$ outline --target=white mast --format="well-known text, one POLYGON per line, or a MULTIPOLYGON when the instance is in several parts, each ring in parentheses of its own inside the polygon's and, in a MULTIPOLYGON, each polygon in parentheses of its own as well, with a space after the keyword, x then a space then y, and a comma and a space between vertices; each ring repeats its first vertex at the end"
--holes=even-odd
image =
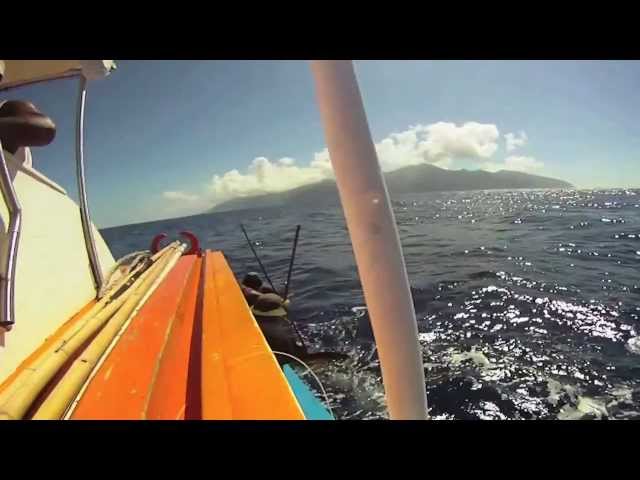
POLYGON ((352 62, 348 61, 313 61, 311 66, 315 81, 317 96, 328 148, 353 248, 361 282, 378 350, 390 419, 428 419, 424 372, 414 308, 394 215, 369 129, 352 62))

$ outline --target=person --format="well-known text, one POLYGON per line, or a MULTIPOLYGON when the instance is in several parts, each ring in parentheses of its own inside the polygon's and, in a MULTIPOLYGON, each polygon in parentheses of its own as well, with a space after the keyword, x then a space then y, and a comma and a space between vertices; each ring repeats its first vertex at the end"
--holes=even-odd
MULTIPOLYGON (((323 362, 336 360, 343 361, 348 359, 348 355, 338 352, 321 351, 312 353, 308 351, 303 339, 290 319, 288 309, 290 301, 281 297, 270 288, 263 285, 258 274, 251 272, 242 279, 241 286, 243 293, 260 328, 272 351, 285 353, 306 361, 323 362)), ((276 358, 281 366, 292 361, 290 357, 276 353, 276 358)))
POLYGON ((267 341, 272 350, 286 353, 298 357, 303 357, 308 354, 302 340, 294 328, 288 317, 288 313, 283 300, 280 296, 274 293, 261 294, 252 307, 251 310, 267 341))
POLYGON ((262 282, 258 274, 254 272, 250 272, 246 274, 241 283, 241 288, 246 301, 251 308, 260 296, 261 294, 260 289, 262 285, 262 282))
MULTIPOLYGON (((259 275, 254 272, 249 272, 242 280, 241 287, 246 300, 267 342, 272 350, 286 353, 298 357, 308 355, 301 338, 288 317, 288 302, 274 292, 272 288, 263 285, 259 275)), ((276 355, 281 364, 286 361, 281 356, 276 355)))
POLYGON ((262 281, 258 273, 254 272, 248 272, 244 277, 241 283, 242 285, 252 289, 258 292, 262 285, 262 281))

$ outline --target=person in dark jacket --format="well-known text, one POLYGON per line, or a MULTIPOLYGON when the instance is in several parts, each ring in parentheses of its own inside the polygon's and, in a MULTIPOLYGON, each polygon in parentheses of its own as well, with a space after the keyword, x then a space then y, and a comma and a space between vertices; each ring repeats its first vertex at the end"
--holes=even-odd
POLYGON ((288 313, 283 300, 280 296, 274 293, 265 293, 260 296, 251 308, 253 314, 272 350, 286 353, 299 357, 307 356, 307 352, 302 340, 294 328, 288 317, 288 313))
MULTIPOLYGON (((276 293, 274 293, 272 288, 263 285, 258 274, 251 272, 245 276, 241 284, 242 291, 249 306, 271 349, 275 352, 282 352, 306 361, 315 360, 345 360, 349 356, 336 352, 320 352, 310 353, 307 349, 301 336, 290 319, 288 311, 289 300, 285 300, 276 293)), ((281 366, 292 361, 289 357, 275 353, 276 357, 281 366)))

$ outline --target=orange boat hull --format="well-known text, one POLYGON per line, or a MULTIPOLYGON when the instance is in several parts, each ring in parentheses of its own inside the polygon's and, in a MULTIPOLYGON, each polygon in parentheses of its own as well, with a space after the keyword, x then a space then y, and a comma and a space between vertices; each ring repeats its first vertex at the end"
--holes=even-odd
POLYGON ((305 419, 299 404, 245 301, 239 286, 222 253, 207 251, 201 256, 191 255, 182 257, 135 317, 119 341, 94 375, 71 416, 78 419, 305 419))
MULTIPOLYGON (((252 314, 229 266, 221 252, 207 251, 200 255, 188 255, 181 258, 134 317, 115 345, 101 361, 88 381, 68 418, 75 419, 108 420, 159 419, 174 420, 186 419, 297 420, 305 418, 303 411, 252 314)), ((0 386, 0 393, 20 371, 29 368, 40 352, 57 339, 81 317, 81 312, 63 325, 0 386)), ((58 374, 50 383, 41 396, 45 396, 63 376, 58 374)))

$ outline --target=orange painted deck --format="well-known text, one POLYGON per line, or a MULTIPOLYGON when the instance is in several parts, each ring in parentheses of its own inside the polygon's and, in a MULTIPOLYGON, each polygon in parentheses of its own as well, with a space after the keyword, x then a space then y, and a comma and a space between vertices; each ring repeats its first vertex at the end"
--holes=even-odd
POLYGON ((137 314, 91 380, 71 417, 76 419, 305 419, 302 411, 277 362, 247 305, 237 282, 222 253, 208 251, 202 256, 183 256, 137 314))
MULTIPOLYGON (((164 351, 159 360, 158 371, 151 394, 145 418, 154 419, 184 419, 187 403, 193 408, 193 395, 189 395, 188 383, 190 378, 189 372, 192 337, 198 297, 198 288, 201 276, 201 269, 202 261, 198 259, 191 270, 183 299, 174 318, 164 351)), ((191 374, 191 381, 196 383, 196 378, 191 374)))
POLYGON ((202 341, 202 418, 209 419, 223 418, 244 419, 305 419, 302 411, 282 371, 268 345, 247 304, 236 280, 221 252, 207 253, 205 264, 205 278, 202 341))

